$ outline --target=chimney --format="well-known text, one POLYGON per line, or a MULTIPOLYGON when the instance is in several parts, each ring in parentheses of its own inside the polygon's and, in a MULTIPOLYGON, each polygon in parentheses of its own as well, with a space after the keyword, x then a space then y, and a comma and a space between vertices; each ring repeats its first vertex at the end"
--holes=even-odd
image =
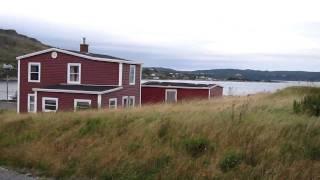
POLYGON ((87 45, 85 41, 87 40, 85 39, 87 38, 83 37, 83 41, 81 45, 80 43, 80 52, 83 53, 88 53, 89 47, 88 43, 87 45))

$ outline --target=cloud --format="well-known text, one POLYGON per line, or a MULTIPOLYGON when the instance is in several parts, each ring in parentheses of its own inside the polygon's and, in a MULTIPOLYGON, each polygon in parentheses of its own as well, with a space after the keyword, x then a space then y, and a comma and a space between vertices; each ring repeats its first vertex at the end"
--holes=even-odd
POLYGON ((242 0, 228 0, 222 1, 208 0, 172 1, 166 0, 158 1, 142 0, 132 1, 118 0, 100 1, 96 0, 88 1, 80 0, 76 2, 58 0, 53 3, 47 3, 37 0, 23 1, 12 0, 3 2, 0 8, 0 23, 3 28, 13 28, 24 34, 35 37, 47 44, 63 48, 77 50, 82 37, 85 36, 90 44, 90 51, 101 53, 142 61, 147 66, 161 66, 179 69, 243 68, 270 70, 303 70, 318 71, 320 52, 320 13, 318 9, 320 2, 315 0, 298 1, 294 0, 270 0, 266 1, 242 0))

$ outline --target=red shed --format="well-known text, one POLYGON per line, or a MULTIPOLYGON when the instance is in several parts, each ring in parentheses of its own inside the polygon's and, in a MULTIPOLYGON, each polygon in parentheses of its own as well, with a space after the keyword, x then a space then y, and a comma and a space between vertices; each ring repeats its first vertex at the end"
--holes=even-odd
POLYGON ((150 81, 143 84, 141 89, 142 103, 145 104, 154 103, 171 102, 175 102, 183 100, 192 99, 209 99, 223 96, 223 87, 215 84, 202 84, 188 83, 170 82, 166 82, 150 81))

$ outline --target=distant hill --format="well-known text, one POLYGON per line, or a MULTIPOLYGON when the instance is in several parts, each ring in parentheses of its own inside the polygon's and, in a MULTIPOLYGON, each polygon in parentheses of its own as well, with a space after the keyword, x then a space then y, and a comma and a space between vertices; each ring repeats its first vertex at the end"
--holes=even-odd
MULTIPOLYGON (((32 52, 45 49, 49 47, 36 39, 17 33, 15 30, 8 30, 0 29, 0 65, 2 68, 2 64, 11 64, 15 66, 16 66, 16 57, 20 55, 26 54, 32 52)), ((3 76, 3 72, 0 71, 0 77, 3 76)), ((17 72, 13 71, 9 74, 14 74, 17 72)))
POLYGON ((194 80, 227 80, 250 81, 320 81, 320 72, 291 71, 262 71, 254 70, 246 69, 248 70, 230 69, 215 69, 207 70, 185 71, 179 71, 171 69, 155 67, 145 67, 143 70, 143 79, 182 79, 189 80, 187 79, 194 80))

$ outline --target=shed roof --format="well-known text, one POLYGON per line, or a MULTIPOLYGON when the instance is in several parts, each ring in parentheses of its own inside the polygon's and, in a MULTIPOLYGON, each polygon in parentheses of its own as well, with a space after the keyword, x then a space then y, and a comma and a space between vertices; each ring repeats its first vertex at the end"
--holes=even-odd
POLYGON ((113 59, 117 60, 132 61, 130 60, 129 60, 121 58, 108 55, 104 54, 89 53, 91 52, 86 53, 78 51, 64 49, 64 50, 69 51, 83 55, 89 56, 92 57, 102 58, 113 59))
POLYGON ((206 89, 218 86, 219 85, 213 84, 205 84, 191 83, 175 82, 167 82, 153 81, 150 81, 143 83, 143 86, 149 87, 147 86, 160 87, 169 87, 186 88, 204 88, 206 89))

